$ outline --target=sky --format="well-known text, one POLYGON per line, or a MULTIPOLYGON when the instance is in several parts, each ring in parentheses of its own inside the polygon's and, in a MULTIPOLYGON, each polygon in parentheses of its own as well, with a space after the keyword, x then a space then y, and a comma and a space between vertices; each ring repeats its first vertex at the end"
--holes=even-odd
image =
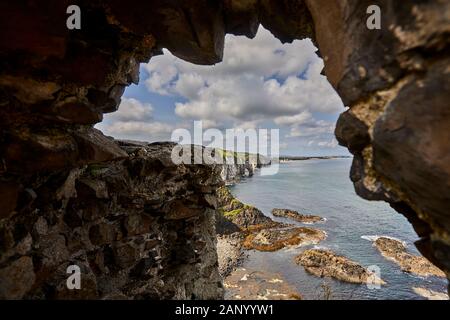
POLYGON ((226 35, 223 61, 211 66, 195 65, 177 58, 164 48, 163 55, 152 57, 149 63, 140 65, 140 85, 132 85, 126 89, 118 111, 104 116, 103 122, 95 126, 107 135, 120 139, 128 139, 151 142, 158 141, 169 141, 174 130, 182 128, 192 131, 194 121, 202 120, 204 130, 211 128, 223 130, 234 128, 249 129, 279 129, 280 155, 288 155, 315 156, 320 155, 348 155, 347 150, 337 144, 333 134, 338 114, 346 110, 340 98, 324 76, 320 74, 323 68, 323 61, 316 54, 317 49, 309 39, 294 41, 290 44, 283 44, 261 25, 255 38, 251 39, 242 36, 226 35))

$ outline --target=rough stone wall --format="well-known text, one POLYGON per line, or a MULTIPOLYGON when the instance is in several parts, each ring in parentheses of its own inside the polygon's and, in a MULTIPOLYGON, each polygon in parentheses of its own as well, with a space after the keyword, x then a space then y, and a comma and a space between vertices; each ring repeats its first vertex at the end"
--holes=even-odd
POLYGON ((325 63, 325 73, 349 109, 340 116, 336 129, 336 136, 341 145, 347 146, 354 155, 351 178, 359 195, 370 200, 383 200, 389 202, 392 207, 406 215, 421 238, 417 245, 421 252, 444 270, 450 270, 450 137, 449 133, 450 123, 450 69, 449 42, 450 26, 450 3, 445 1, 376 1, 382 12, 382 30, 372 30, 365 29, 366 9, 370 1, 320 1, 307 1, 315 23, 316 39, 325 63))
MULTIPOLYGON (((37 223, 36 206, 49 207, 44 212, 47 225, 69 218, 65 210, 58 219, 54 213, 62 204, 54 205, 54 197, 68 174, 93 164, 114 161, 129 161, 127 153, 115 143, 93 128, 94 124, 101 121, 103 113, 116 111, 126 85, 139 82, 139 62, 147 61, 165 46, 179 57, 198 64, 212 64, 221 61, 225 33, 233 33, 253 37, 260 23, 282 41, 311 37, 315 40, 325 63, 325 74, 350 109, 341 115, 336 130, 337 139, 355 155, 351 176, 358 194, 368 199, 389 201, 393 207, 407 216, 423 239, 417 246, 425 255, 448 273, 450 269, 450 236, 449 199, 450 195, 449 82, 449 2, 444 0, 379 1, 359 0, 233 0, 211 1, 203 0, 181 1, 62 0, 34 1, 19 0, 0 2, 0 223, 6 232, 0 243, 3 247, 16 250, 11 258, 2 250, 1 275, 8 273, 11 279, 28 283, 43 277, 34 271, 40 264, 27 255, 31 236, 34 243, 32 223, 37 223), (71 4, 79 4, 82 10, 82 30, 70 31, 66 28, 66 7, 71 4), (368 30, 365 26, 367 6, 375 3, 382 8, 382 30, 368 30)), ((40 281, 30 289, 9 292, 8 297, 20 297, 28 293, 48 290, 40 281)), ((79 239, 66 238, 74 227, 63 232, 66 247, 74 245, 79 239)), ((60 255, 67 259, 66 252, 51 249, 48 254, 53 260, 60 255)), ((57 234, 50 242, 52 246, 64 242, 57 234)), ((180 226, 175 224, 171 232, 175 234, 180 226)), ((155 228, 165 228, 156 222, 155 228)), ((185 297, 180 293, 171 297, 185 297)), ((163 203, 166 196, 160 195, 163 203)))
POLYGON ((122 160, 90 165, 37 178, 28 186, 23 195, 28 197, 19 202, 23 207, 16 209, 16 213, 8 219, 3 219, 0 224, 0 298, 18 299, 22 298, 43 299, 115 299, 216 299, 224 296, 217 264, 214 218, 215 202, 215 191, 221 183, 218 167, 195 165, 174 165, 170 157, 173 144, 168 143, 143 146, 120 143, 129 156, 122 160), (68 290, 66 285, 68 265, 79 265, 81 273, 81 290, 68 290))

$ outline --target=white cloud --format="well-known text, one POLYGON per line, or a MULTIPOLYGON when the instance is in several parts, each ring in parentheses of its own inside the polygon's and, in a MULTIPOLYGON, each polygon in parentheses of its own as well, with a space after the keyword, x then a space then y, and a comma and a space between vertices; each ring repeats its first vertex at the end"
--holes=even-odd
POLYGON ((256 128, 266 125, 270 128, 279 127, 283 133, 280 142, 280 147, 289 149, 300 146, 315 148, 333 148, 338 144, 333 137, 334 123, 317 119, 324 118, 332 120, 332 116, 344 110, 341 100, 321 72, 323 67, 323 62, 316 54, 316 49, 310 40, 297 40, 290 44, 283 44, 261 26, 255 39, 228 35, 226 37, 223 62, 211 66, 195 65, 177 58, 164 49, 164 55, 153 57, 148 64, 142 66, 149 76, 142 84, 151 92, 173 97, 176 102, 174 108, 175 116, 167 123, 155 120, 161 107, 157 104, 158 98, 151 94, 153 105, 131 98, 123 98, 119 111, 105 116, 105 121, 97 126, 105 133, 120 138, 151 141, 167 140, 174 127, 192 128, 192 120, 203 120, 203 129, 214 128, 224 129, 233 127, 245 129, 256 128))
POLYGON ((122 98, 122 100, 118 111, 110 114, 105 115, 105 120, 96 127, 107 135, 110 135, 120 139, 131 139, 153 141, 157 138, 165 137, 168 133, 172 131, 172 126, 166 123, 158 122, 153 120, 153 112, 154 110, 151 104, 145 103, 133 98, 122 98))
POLYGON ((140 101, 133 98, 127 98, 123 97, 117 112, 112 113, 105 116, 105 118, 111 121, 147 121, 152 119, 153 108, 151 104, 145 103, 140 102, 140 101))
POLYGON ((306 111, 305 111, 293 116, 284 116, 278 117, 274 119, 274 122, 279 125, 292 125, 297 124, 297 125, 305 123, 312 120, 312 116, 310 112, 306 111))
POLYGON ((312 146, 317 146, 323 148, 335 148, 339 145, 338 144, 337 140, 334 137, 329 140, 323 140, 319 141, 315 140, 310 140, 307 145, 311 147, 312 146))
POLYGON ((149 121, 151 122, 135 121, 116 121, 112 122, 103 122, 95 126, 105 134, 120 139, 125 139, 145 141, 151 142, 164 140, 165 141, 169 140, 170 134, 174 128, 172 125, 163 122, 149 121))
POLYGON ((150 136, 154 134, 167 133, 172 131, 172 126, 166 123, 160 122, 145 122, 137 121, 129 122, 121 121, 117 121, 105 127, 106 131, 114 135, 133 136, 143 136, 147 135, 150 136))
POLYGON ((289 134, 285 137, 291 138, 289 137, 303 137, 320 136, 331 135, 334 131, 335 125, 334 123, 322 120, 317 121, 310 121, 299 125, 297 124, 291 127, 289 134))

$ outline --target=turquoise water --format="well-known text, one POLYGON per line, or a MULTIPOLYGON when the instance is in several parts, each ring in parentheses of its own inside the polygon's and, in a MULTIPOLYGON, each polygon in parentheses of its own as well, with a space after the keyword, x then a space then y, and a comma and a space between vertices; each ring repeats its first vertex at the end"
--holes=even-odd
POLYGON ((369 289, 366 285, 350 284, 328 278, 321 279, 306 273, 302 267, 295 264, 294 259, 301 251, 313 246, 283 249, 277 252, 267 252, 249 251, 249 259, 244 263, 244 267, 278 273, 282 275, 290 284, 296 286, 305 299, 315 299, 323 297, 321 286, 324 282, 332 289, 332 299, 424 299, 413 292, 412 287, 422 287, 441 292, 446 292, 447 280, 434 277, 422 278, 402 272, 398 266, 382 257, 370 241, 362 237, 383 235, 397 238, 407 243, 409 252, 419 254, 413 243, 419 239, 404 216, 396 212, 383 202, 369 202, 356 195, 349 177, 351 159, 333 159, 331 160, 315 160, 297 161, 281 164, 278 174, 270 176, 256 175, 230 188, 232 192, 241 201, 255 206, 277 221, 296 223, 291 220, 273 217, 270 212, 274 208, 289 208, 305 214, 324 216, 328 221, 312 225, 327 232, 328 238, 315 246, 328 248, 366 266, 377 265, 380 269, 380 277, 388 283, 379 289, 369 289))

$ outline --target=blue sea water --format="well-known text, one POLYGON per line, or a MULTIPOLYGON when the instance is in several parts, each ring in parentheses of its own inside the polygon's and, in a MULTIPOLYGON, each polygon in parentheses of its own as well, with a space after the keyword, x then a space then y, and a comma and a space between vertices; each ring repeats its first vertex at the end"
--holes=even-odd
POLYGON ((300 224, 287 219, 274 217, 270 214, 273 208, 286 208, 296 210, 304 214, 313 214, 326 218, 325 222, 310 225, 326 231, 328 238, 315 246, 330 249, 355 261, 366 267, 375 265, 380 268, 380 276, 387 284, 378 289, 370 289, 365 285, 346 283, 329 278, 318 278, 307 273, 303 268, 294 263, 294 258, 304 250, 314 246, 309 246, 283 249, 276 252, 267 252, 249 251, 249 257, 244 263, 243 267, 277 273, 283 276, 288 283, 297 287, 304 299, 323 299, 322 283, 330 286, 332 293, 331 299, 424 299, 413 292, 412 287, 420 287, 446 293, 447 280, 435 277, 422 278, 401 271, 397 265, 381 256, 371 241, 364 238, 379 235, 394 237, 403 241, 407 244, 409 252, 419 254, 413 243, 419 239, 406 218, 392 209, 386 202, 370 202, 359 197, 355 193, 349 177, 351 159, 332 159, 330 160, 314 160, 294 161, 280 164, 279 172, 275 175, 265 176, 257 175, 231 187, 231 192, 239 199, 245 203, 253 205, 275 220, 285 222, 300 224))

